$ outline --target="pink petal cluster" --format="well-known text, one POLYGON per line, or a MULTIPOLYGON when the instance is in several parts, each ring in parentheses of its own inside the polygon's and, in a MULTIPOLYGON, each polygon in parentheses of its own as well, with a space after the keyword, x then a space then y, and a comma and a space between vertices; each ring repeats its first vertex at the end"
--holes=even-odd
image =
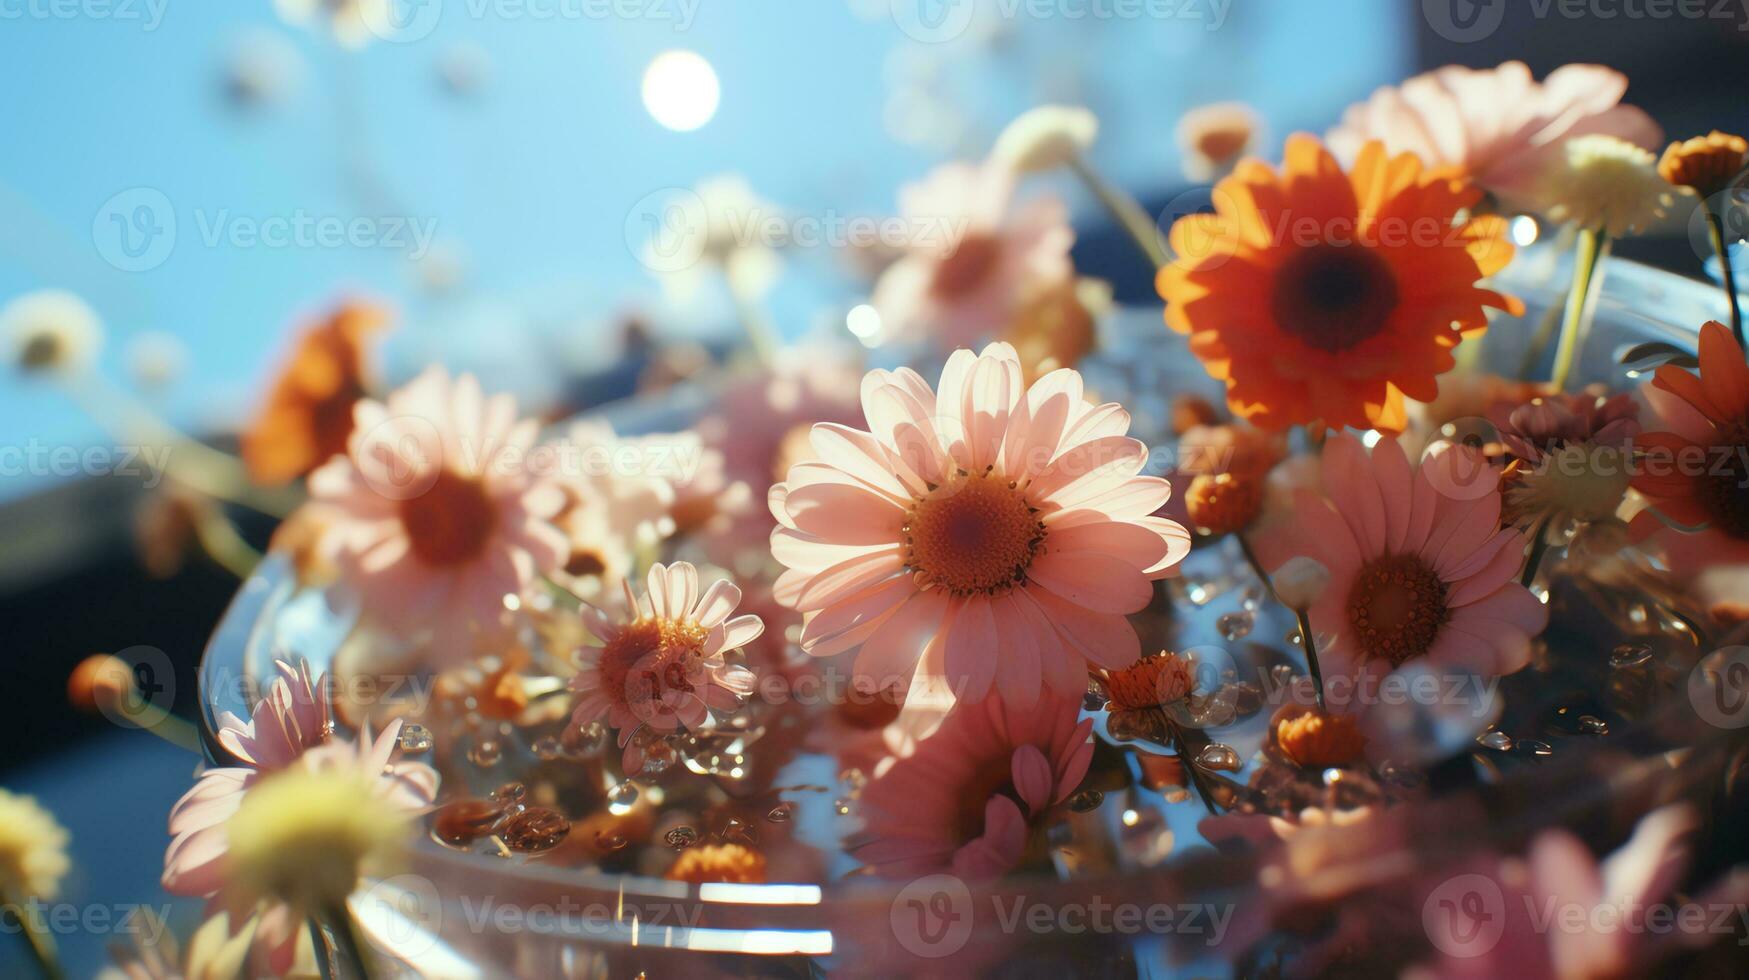
MULTIPOLYGON (((207 769, 169 813, 170 842, 160 883, 170 894, 208 898, 214 906, 225 906, 227 822, 239 810, 249 789, 267 774, 299 764, 318 770, 349 766, 374 777, 384 796, 411 810, 426 807, 434 801, 440 777, 430 766, 396 760, 401 721, 394 721, 373 739, 367 730, 356 745, 331 734, 332 709, 325 682, 311 685, 306 665, 295 668, 282 661, 275 663, 278 676, 245 723, 229 713, 221 719, 217 740, 243 764, 207 769)), ((290 968, 306 926, 302 918, 281 905, 259 910, 253 943, 264 969, 279 976, 290 968)), ((231 922, 244 923, 256 909, 232 908, 231 922)))
POLYGON ((1595 134, 1611 135, 1652 150, 1662 141, 1662 129, 1641 109, 1619 104, 1629 82, 1623 74, 1598 65, 1572 64, 1557 69, 1539 84, 1522 62, 1512 61, 1487 70, 1448 66, 1375 91, 1367 100, 1347 108, 1340 124, 1325 137, 1330 149, 1350 166, 1367 140, 1381 140, 1391 153, 1413 152, 1429 167, 1452 165, 1511 206, 1534 211, 1542 175, 1570 137, 1595 134))
POLYGON ((1293 518, 1256 543, 1265 566, 1273 570, 1293 556, 1307 556, 1328 567, 1332 583, 1309 609, 1321 664, 1332 711, 1358 711, 1360 699, 1342 696, 1330 682, 1339 676, 1354 682, 1349 691, 1377 690, 1376 682, 1400 664, 1368 653, 1397 641, 1412 645, 1392 647, 1432 666, 1468 670, 1487 678, 1512 673, 1528 663, 1532 639, 1547 625, 1548 608, 1516 580, 1526 553, 1523 534, 1500 526, 1502 501, 1496 472, 1474 449, 1446 444, 1433 450, 1416 469, 1395 439, 1381 439, 1369 453, 1358 439, 1343 433, 1329 439, 1321 456, 1322 496, 1303 489, 1295 493, 1293 518), (1366 633, 1401 625, 1401 631, 1375 639, 1366 633))
POLYGON ((911 241, 901 258, 884 270, 874 287, 870 302, 880 314, 883 333, 929 341, 944 349, 973 344, 1003 334, 1036 287, 1061 283, 1073 274, 1069 254, 1074 238, 1063 202, 1053 197, 1036 198, 1017 205, 1014 201, 1015 175, 1005 166, 957 163, 941 166, 923 181, 902 188, 899 207, 911 241))
POLYGON ((309 478, 313 505, 324 516, 319 547, 361 598, 365 614, 387 628, 426 635, 432 650, 444 660, 504 636, 504 597, 521 593, 537 576, 561 569, 569 553, 565 534, 549 522, 565 502, 557 485, 533 475, 529 454, 539 427, 533 419, 518 422, 514 400, 508 395, 486 397, 471 375, 454 380, 435 366, 381 403, 367 399, 355 406, 355 426, 346 454, 322 466, 309 478))
POLYGON ((1092 758, 1091 720, 1078 720, 1079 701, 1046 693, 1027 708, 1012 707, 999 698, 956 706, 934 732, 916 743, 910 754, 891 760, 866 786, 857 804, 865 827, 854 854, 882 876, 908 876, 947 871, 967 879, 992 879, 1019 865, 1046 809, 1071 795, 1084 777, 1092 758))
POLYGON ((1125 435, 1131 418, 1118 404, 1089 405, 1078 372, 1062 368, 1025 387, 1018 356, 1008 344, 992 344, 979 355, 960 349, 948 359, 936 390, 910 369, 870 371, 861 386, 868 431, 832 424, 815 425, 811 437, 818 461, 797 464, 770 493, 770 506, 780 525, 771 536, 772 555, 788 568, 776 584, 777 599, 807 615, 800 642, 811 655, 824 656, 860 646, 853 671, 879 688, 917 676, 946 679, 958 698, 976 702, 995 689, 1013 706, 1029 706, 1044 687, 1070 697, 1084 692, 1087 662, 1119 669, 1139 658, 1139 638, 1126 617, 1152 601, 1151 580, 1167 576, 1190 548, 1184 527, 1153 515, 1171 495, 1166 480, 1139 474, 1148 457, 1145 445, 1125 435))
POLYGON ((648 575, 646 599, 641 603, 625 585, 625 608, 617 617, 585 602, 580 609, 588 630, 602 645, 586 645, 578 651, 579 672, 569 684, 578 697, 572 718, 573 726, 601 720, 618 731, 624 772, 631 776, 643 768, 644 750, 634 738, 645 726, 658 733, 699 728, 709 721, 709 710, 733 711, 753 689, 754 674, 744 667, 728 663, 724 655, 753 641, 763 632, 763 622, 755 615, 732 616, 741 599, 740 589, 726 579, 714 582, 700 595, 696 567, 684 561, 671 565, 653 564, 648 575))

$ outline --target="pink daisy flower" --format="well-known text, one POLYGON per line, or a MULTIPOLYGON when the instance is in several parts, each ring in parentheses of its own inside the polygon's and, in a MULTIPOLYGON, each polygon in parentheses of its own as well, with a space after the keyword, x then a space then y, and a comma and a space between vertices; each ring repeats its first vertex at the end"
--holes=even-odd
POLYGON ((923 182, 907 185, 900 193, 900 209, 911 240, 902 257, 883 271, 872 292, 871 303, 880 314, 883 333, 926 339, 949 349, 998 336, 1009 327, 1033 288, 1067 280, 1072 274, 1069 252, 1075 238, 1062 201, 1046 196, 1014 206, 1015 174, 1004 166, 955 163, 936 168, 923 182))
POLYGON ((882 687, 915 674, 945 679, 960 699, 981 701, 994 687, 1011 705, 1030 706, 1043 686, 1075 698, 1085 690, 1087 661, 1116 670, 1140 657, 1139 639, 1125 616, 1149 604, 1152 580, 1167 576, 1189 550, 1191 537, 1181 525, 1152 515, 1171 495, 1167 480, 1138 475, 1148 456, 1144 444, 1125 436, 1130 417, 1118 404, 1089 405, 1077 371, 1058 369, 1025 388, 1016 351, 1007 344, 992 344, 979 355, 960 349, 946 362, 937 392, 910 369, 870 372, 863 381, 862 400, 872 432, 823 423, 811 430, 818 461, 797 465, 770 493, 771 508, 781 525, 771 533, 772 555, 788 568, 775 587, 778 600, 808 615, 800 638, 804 650, 820 657, 861 646, 853 671, 882 687))
POLYGON ((744 667, 727 663, 724 655, 753 641, 763 632, 763 622, 755 615, 732 617, 742 593, 733 583, 719 579, 700 595, 697 571, 689 562, 653 565, 647 577, 647 601, 640 602, 625 583, 625 612, 618 618, 585 602, 580 608, 587 628, 602 644, 579 650, 579 671, 569 685, 578 697, 571 724, 580 725, 602 719, 619 733, 623 771, 632 776, 643 768, 643 746, 632 738, 646 726, 657 733, 699 728, 709 721, 709 710, 733 711, 753 689, 754 674, 744 667))
POLYGON ((1350 165, 1368 140, 1382 140, 1390 153, 1413 152, 1429 167, 1455 165, 1476 183, 1513 206, 1534 210, 1542 174, 1569 137, 1605 133, 1652 150, 1662 141, 1662 129, 1641 109, 1619 104, 1629 82, 1623 74, 1598 65, 1572 64, 1557 69, 1539 84, 1522 62, 1512 61, 1489 70, 1449 66, 1411 78, 1398 86, 1378 88, 1367 100, 1347 108, 1340 124, 1327 134, 1327 144, 1338 157, 1350 165))
MULTIPOLYGON (((225 825, 241 806, 247 792, 265 776, 296 764, 320 770, 348 764, 379 777, 382 793, 411 810, 429 806, 435 798, 439 776, 429 765, 395 760, 401 723, 395 720, 373 739, 367 730, 356 745, 331 735, 332 708, 325 683, 310 684, 307 667, 275 662, 280 675, 245 723, 230 714, 221 719, 218 740, 244 764, 207 769, 171 810, 168 825, 171 838, 160 883, 170 894, 207 898, 215 905, 223 905, 228 843, 225 825)), ((287 908, 260 909, 253 942, 269 973, 280 975, 290 968, 305 922, 287 908)), ((247 924, 254 909, 233 909, 230 921, 247 924)))
POLYGON ((517 421, 514 399, 504 394, 487 398, 471 375, 453 380, 435 366, 381 403, 365 400, 355 407, 355 428, 346 453, 319 468, 310 478, 311 501, 325 516, 319 545, 361 597, 365 613, 389 629, 426 632, 439 657, 462 653, 504 634, 504 596, 521 593, 537 576, 561 570, 570 552, 565 534, 549 522, 565 503, 556 483, 532 475, 528 455, 539 428, 534 420, 517 421))
POLYGON ((1382 439, 1369 454, 1357 438, 1342 433, 1329 439, 1321 456, 1324 498, 1304 489, 1295 494, 1294 519, 1257 542, 1265 567, 1278 568, 1293 556, 1308 556, 1329 568, 1331 583, 1309 609, 1321 664, 1332 711, 1355 712, 1361 705, 1331 685, 1339 675, 1357 682, 1349 691, 1377 690, 1376 681, 1410 660, 1473 671, 1486 678, 1512 673, 1529 662, 1530 640, 1547 625, 1548 609, 1516 580, 1524 559, 1525 538, 1518 530, 1500 527, 1502 501, 1496 473, 1473 449, 1449 446, 1434 450, 1415 470, 1395 439, 1382 439))
POLYGON ((970 879, 994 878, 1019 865, 1048 808, 1075 792, 1092 759, 1091 720, 1078 720, 1079 701, 1046 694, 1024 709, 1011 707, 998 698, 959 706, 907 756, 890 760, 865 787, 858 804, 865 827, 854 854, 880 875, 892 877, 948 872, 970 879))

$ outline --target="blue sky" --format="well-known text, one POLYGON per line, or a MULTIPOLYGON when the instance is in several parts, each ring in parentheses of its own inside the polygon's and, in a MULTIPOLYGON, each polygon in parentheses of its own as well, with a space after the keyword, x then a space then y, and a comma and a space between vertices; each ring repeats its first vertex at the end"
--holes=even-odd
MULTIPOLYGON (((982 147, 1015 112, 1044 101, 1085 102, 1105 123, 1095 159, 1139 192, 1178 182, 1171 125, 1187 106, 1236 97, 1262 107, 1277 138, 1292 128, 1324 128, 1346 103, 1409 70, 1407 6, 1372 0, 1313 5, 1192 0, 984 0, 979 22, 998 27, 997 42, 977 42, 977 28, 942 44, 915 41, 915 7, 945 0, 865 0, 616 0, 639 17, 604 16, 606 0, 421 0, 436 26, 416 40, 343 50, 318 31, 281 22, 269 0, 0 0, 0 126, 9 143, 0 160, 0 301, 45 285, 76 290, 100 312, 109 334, 101 370, 122 381, 128 342, 148 330, 174 334, 189 348, 187 375, 161 406, 181 423, 203 429, 233 423, 248 410, 290 329, 340 295, 357 292, 391 301, 403 322, 386 355, 390 377, 406 376, 431 357, 478 369, 492 382, 541 392, 555 363, 585 363, 615 313, 660 302, 660 285, 627 246, 627 215, 646 194, 730 171, 746 176, 758 194, 794 213, 888 213, 897 189, 954 149, 897 142, 884 121, 905 114, 899 92, 928 90, 964 119, 963 147, 982 147), (654 55, 671 48, 693 49, 712 63, 722 84, 721 109, 703 129, 679 134, 656 125, 639 101, 640 74, 654 55), (222 97, 223 64, 241 38, 264 35, 296 54, 302 77, 281 106, 238 113, 222 97), (115 209, 132 214, 142 192, 176 217, 172 250, 143 272, 116 268, 115 209), (385 238, 400 226, 401 247, 332 247, 308 240, 275 248, 247 237, 253 225, 364 219, 385 238), (465 257, 466 289, 437 298, 422 289, 409 256, 415 227, 465 257), (439 82, 439 66, 465 49, 487 66, 486 83, 468 99, 449 96, 439 82)), ((87 445, 105 438, 58 390, 0 378, 0 445, 87 445)), ((859 298, 827 254, 793 255, 768 303, 781 328, 792 337, 859 298)), ((724 311, 706 306, 668 317, 676 326, 720 327, 724 311)), ((42 477, 4 476, 0 497, 41 488, 42 477)))

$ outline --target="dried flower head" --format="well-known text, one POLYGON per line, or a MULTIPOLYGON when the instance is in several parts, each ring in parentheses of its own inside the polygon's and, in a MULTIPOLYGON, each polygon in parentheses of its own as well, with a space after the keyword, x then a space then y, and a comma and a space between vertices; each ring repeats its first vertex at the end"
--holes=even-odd
POLYGON ((1549 516, 1562 515, 1586 522, 1613 515, 1627 491, 1631 476, 1631 442, 1639 430, 1638 407, 1629 393, 1607 398, 1595 390, 1576 394, 1539 397, 1518 406, 1500 405, 1491 413, 1502 443, 1515 458, 1502 478, 1505 495, 1503 521, 1523 526, 1549 516))
POLYGON ((1291 706, 1276 715, 1273 732, 1276 744, 1283 755, 1296 764, 1308 768, 1321 768, 1351 764, 1363 758, 1367 742, 1356 715, 1334 715, 1323 711, 1296 706, 1291 706))
POLYGON ((1671 184, 1690 188, 1703 197, 1712 195, 1726 188, 1744 168, 1749 159, 1749 142, 1740 136, 1714 130, 1707 135, 1671 143, 1658 161, 1658 173, 1671 184))
POLYGON ((1189 664, 1182 658, 1167 651, 1138 659, 1133 665, 1108 673, 1109 707, 1111 711, 1133 711, 1161 707, 1179 701, 1189 694, 1194 683, 1189 664))
POLYGON ((1250 524, 1261 512, 1264 494, 1263 480, 1226 473, 1197 475, 1193 478, 1186 492, 1186 505, 1189 518, 1198 530, 1209 535, 1219 535, 1241 530, 1250 524))

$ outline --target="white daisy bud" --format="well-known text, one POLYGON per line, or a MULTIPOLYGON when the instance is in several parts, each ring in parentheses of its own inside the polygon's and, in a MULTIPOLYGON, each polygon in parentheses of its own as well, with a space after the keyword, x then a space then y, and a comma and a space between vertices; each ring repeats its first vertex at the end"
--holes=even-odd
POLYGON ((1331 582, 1331 573, 1325 565, 1311 558, 1299 556, 1290 559, 1271 575, 1272 585, 1276 594, 1284 604, 1296 610, 1302 610, 1310 607, 1320 598, 1331 582))
POLYGON ((1098 134, 1098 118, 1086 108, 1056 105, 1046 105, 1027 111, 1010 123, 997 139, 992 154, 992 161, 1017 173, 1045 172, 1064 166, 1091 146, 1098 134))
POLYGON ((20 370, 29 373, 73 373, 87 366, 94 358, 102 340, 102 330, 98 316, 85 302, 73 293, 61 290, 40 290, 17 297, 0 310, 0 330, 11 349, 11 359, 20 370))

